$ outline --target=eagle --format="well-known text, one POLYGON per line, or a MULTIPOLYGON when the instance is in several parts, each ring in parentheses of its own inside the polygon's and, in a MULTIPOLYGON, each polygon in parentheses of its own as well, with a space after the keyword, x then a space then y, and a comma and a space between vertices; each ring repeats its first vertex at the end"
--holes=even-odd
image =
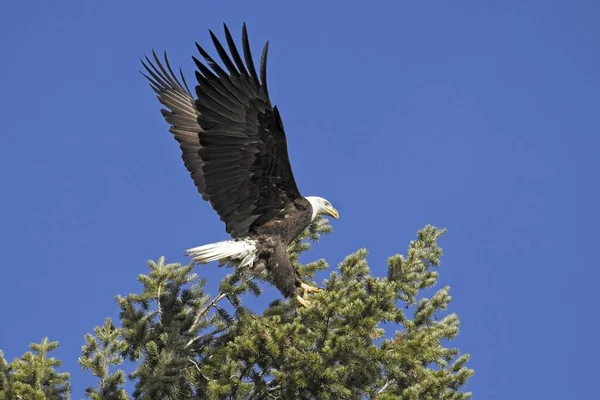
POLYGON ((196 47, 204 62, 192 57, 197 68, 196 75, 195 100, 180 68, 179 77, 173 71, 165 51, 163 63, 155 52, 141 60, 145 71, 141 73, 147 78, 159 101, 164 107, 161 112, 181 150, 183 162, 200 194, 219 215, 232 239, 188 249, 187 253, 195 263, 208 263, 213 261, 250 271, 268 271, 274 286, 287 298, 294 298, 303 306, 308 306, 307 294, 320 289, 304 283, 288 257, 287 248, 310 224, 319 215, 328 215, 337 219, 340 213, 323 197, 301 195, 294 178, 288 154, 286 136, 279 109, 271 104, 266 79, 269 42, 265 44, 261 55, 259 73, 256 71, 250 48, 246 24, 242 28, 242 54, 238 50, 226 23, 224 31, 229 54, 213 32, 209 30, 212 41, 224 68, 220 65, 196 42, 196 47))

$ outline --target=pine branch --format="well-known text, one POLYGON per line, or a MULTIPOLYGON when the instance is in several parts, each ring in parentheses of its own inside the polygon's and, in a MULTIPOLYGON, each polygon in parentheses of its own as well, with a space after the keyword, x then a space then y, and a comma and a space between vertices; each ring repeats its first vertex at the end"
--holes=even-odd
POLYGON ((87 387, 85 396, 92 400, 127 400, 129 399, 123 387, 125 383, 125 375, 123 371, 119 369, 110 374, 110 367, 121 365, 123 361, 122 353, 126 350, 127 344, 123 341, 121 330, 115 327, 111 318, 107 318, 103 326, 98 326, 94 328, 94 335, 88 334, 84 337, 86 343, 82 347, 82 356, 77 359, 82 369, 90 371, 95 376, 99 379, 99 383, 98 388, 87 387))

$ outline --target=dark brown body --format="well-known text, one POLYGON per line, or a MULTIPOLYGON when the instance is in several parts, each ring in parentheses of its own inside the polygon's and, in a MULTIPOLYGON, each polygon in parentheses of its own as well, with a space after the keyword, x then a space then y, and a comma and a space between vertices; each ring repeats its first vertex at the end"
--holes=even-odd
POLYGON ((250 235, 253 239, 258 241, 261 252, 255 264, 263 264, 270 273, 274 284, 286 298, 294 297, 298 294, 297 290, 302 282, 298 273, 293 266, 287 253, 287 247, 294 240, 310 225, 312 217, 312 206, 306 199, 301 197, 295 200, 268 222, 260 227, 254 235, 250 235))

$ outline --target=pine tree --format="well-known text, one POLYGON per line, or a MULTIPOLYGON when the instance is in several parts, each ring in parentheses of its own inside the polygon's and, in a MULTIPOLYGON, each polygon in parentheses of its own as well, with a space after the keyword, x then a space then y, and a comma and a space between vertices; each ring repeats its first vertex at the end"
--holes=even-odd
POLYGON ((53 357, 48 357, 49 353, 57 348, 59 344, 57 341, 51 342, 45 336, 39 344, 34 343, 30 345, 31 351, 27 352, 20 358, 14 359, 11 363, 7 362, 0 349, 0 400, 15 400, 19 399, 36 400, 63 400, 69 398, 70 391, 69 374, 55 371, 63 363, 53 357))
MULTIPOLYGON (((194 272, 194 266, 165 262, 164 258, 148 262, 149 272, 138 276, 142 293, 116 297, 120 312, 120 327, 109 318, 85 337, 79 364, 99 379, 97 386, 86 390, 86 397, 94 400, 163 399, 184 400, 207 399, 297 399, 461 400, 470 398, 472 394, 461 391, 473 371, 465 366, 470 356, 446 345, 458 335, 459 321, 457 315, 446 312, 451 300, 448 287, 433 289, 438 280, 438 269, 442 252, 436 241, 445 231, 427 225, 409 245, 406 256, 396 255, 388 259, 386 277, 378 278, 370 275, 366 249, 361 249, 345 258, 321 285, 323 290, 310 296, 311 306, 305 309, 292 301, 275 300, 261 313, 244 306, 246 295, 261 296, 260 281, 268 281, 269 276, 234 270, 223 279, 215 297, 205 292, 205 281, 194 272), (134 369, 127 375, 120 367, 127 358, 134 369), (136 385, 130 395, 124 388, 127 377, 136 385)), ((67 399, 69 394, 69 374, 55 372, 60 362, 46 355, 59 345, 45 338, 22 357, 8 364, 0 351, 0 400, 26 399, 37 400, 67 399)), ((318 271, 329 268, 324 260, 301 265, 299 255, 308 251, 321 235, 332 231, 326 220, 319 218, 288 248, 289 256, 306 283, 312 281, 318 271)))
MULTIPOLYGON (((428 225, 418 233, 417 239, 411 242, 406 256, 396 255, 389 258, 387 277, 372 278, 366 259, 367 251, 362 249, 347 257, 324 283, 323 291, 311 296, 311 306, 303 309, 292 302, 275 300, 260 314, 244 306, 243 294, 261 295, 257 280, 269 280, 264 276, 254 276, 235 270, 221 282, 218 295, 211 297, 204 291, 204 281, 194 273, 192 265, 166 264, 164 258, 148 263, 150 274, 138 276, 143 292, 117 298, 120 308, 121 329, 111 325, 109 341, 102 345, 114 349, 102 357, 119 361, 117 348, 138 367, 128 376, 135 382, 134 399, 361 399, 468 399, 472 395, 460 391, 473 372, 465 366, 469 356, 444 345, 458 335, 459 321, 457 315, 445 313, 451 300, 448 287, 439 288, 430 298, 420 296, 421 291, 436 286, 441 253, 436 240, 445 232, 428 225)), ((298 255, 310 249, 312 243, 331 230, 325 219, 318 219, 289 249, 290 257, 306 282, 313 279, 316 272, 328 268, 324 259, 305 265, 299 263, 298 255)), ((88 389, 88 393, 99 393, 104 388, 101 377, 100 389, 88 389)), ((124 380, 113 379, 113 392, 124 380)), ((120 399, 125 397, 89 397, 95 399, 120 399)), ((88 365, 98 365, 99 361, 90 360, 88 365)), ((99 377, 110 375, 103 369, 99 377)))

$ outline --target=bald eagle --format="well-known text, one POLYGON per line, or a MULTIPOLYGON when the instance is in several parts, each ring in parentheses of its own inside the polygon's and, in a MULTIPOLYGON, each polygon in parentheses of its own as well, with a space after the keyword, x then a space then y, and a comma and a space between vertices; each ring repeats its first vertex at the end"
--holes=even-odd
POLYGON ((319 289, 303 283, 285 251, 289 244, 305 230, 318 214, 326 214, 337 219, 340 215, 330 202, 320 197, 303 197, 298 190, 289 161, 285 131, 278 108, 271 104, 266 81, 268 41, 264 46, 260 62, 260 78, 255 68, 250 49, 246 25, 242 28, 242 54, 238 50, 226 24, 223 28, 230 56, 212 31, 208 31, 225 70, 196 42, 197 49, 208 67, 195 57, 197 86, 194 99, 181 71, 179 79, 172 69, 165 51, 163 64, 153 51, 153 59, 142 60, 146 77, 163 107, 161 111, 181 149, 183 161, 201 195, 219 215, 232 239, 188 249, 187 254, 197 263, 206 263, 214 261, 253 271, 266 269, 270 274, 272 282, 286 298, 296 298, 301 305, 309 305, 306 294, 319 289))

